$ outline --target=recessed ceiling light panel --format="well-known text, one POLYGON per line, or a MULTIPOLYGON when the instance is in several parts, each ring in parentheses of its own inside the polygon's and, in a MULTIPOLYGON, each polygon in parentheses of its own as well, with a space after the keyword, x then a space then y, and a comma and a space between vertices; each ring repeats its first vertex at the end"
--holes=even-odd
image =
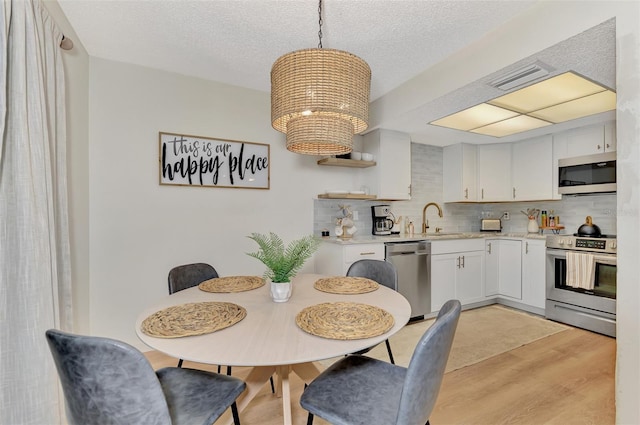
POLYGON ((493 105, 498 106, 523 113, 528 113, 556 105, 606 90, 605 88, 579 76, 571 72, 568 72, 494 99, 488 102, 493 105))
POLYGON ((563 122, 595 114, 616 109, 616 94, 608 90, 571 101, 534 112, 528 115, 534 116, 554 123, 563 122))
POLYGON ((550 125, 551 123, 535 118, 524 115, 520 115, 509 119, 471 130, 471 132, 496 137, 502 137, 550 125))
POLYGON ((518 113, 494 106, 486 104, 481 104, 431 122, 431 124, 466 131, 517 116, 518 113))

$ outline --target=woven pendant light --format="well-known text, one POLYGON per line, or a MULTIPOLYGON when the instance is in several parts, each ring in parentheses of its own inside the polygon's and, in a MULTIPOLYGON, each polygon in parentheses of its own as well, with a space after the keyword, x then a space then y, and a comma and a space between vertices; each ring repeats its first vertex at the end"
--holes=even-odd
POLYGON ((353 136, 367 129, 371 72, 367 62, 354 55, 344 51, 322 48, 322 0, 319 1, 320 29, 319 33, 320 41, 318 48, 298 50, 281 56, 274 64, 271 71, 271 116, 273 128, 286 134, 287 149, 296 153, 314 155, 338 155, 352 152, 353 136))

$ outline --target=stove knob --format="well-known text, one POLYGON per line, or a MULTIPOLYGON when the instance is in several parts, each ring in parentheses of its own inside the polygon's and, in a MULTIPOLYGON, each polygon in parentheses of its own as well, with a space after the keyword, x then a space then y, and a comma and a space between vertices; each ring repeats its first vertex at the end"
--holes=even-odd
POLYGON ((610 247, 610 248, 615 250, 616 248, 617 250, 617 243, 618 242, 615 241, 611 242, 610 247))
POLYGON ((573 241, 570 239, 568 240, 567 241, 567 246, 571 246, 573 245, 573 241))
POLYGON ((559 239, 558 242, 559 245, 562 246, 564 245, 565 241, 564 239, 559 239))

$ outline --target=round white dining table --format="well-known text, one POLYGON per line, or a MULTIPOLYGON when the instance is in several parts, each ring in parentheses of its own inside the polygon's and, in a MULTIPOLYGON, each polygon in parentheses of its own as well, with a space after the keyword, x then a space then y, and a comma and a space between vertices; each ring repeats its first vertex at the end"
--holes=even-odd
MULTIPOLYGON (((320 291, 314 288, 314 283, 325 275, 303 274, 294 277, 292 297, 287 302, 276 303, 271 300, 268 284, 253 290, 231 293, 214 293, 202 291, 196 286, 165 297, 140 313, 136 322, 136 332, 141 341, 153 349, 176 358, 208 364, 236 366, 248 366, 252 368, 246 379, 247 388, 237 401, 239 412, 244 409, 275 372, 278 379, 278 395, 282 395, 284 424, 292 424, 289 375, 292 371, 308 384, 321 372, 313 362, 352 353, 382 342, 401 329, 409 320, 411 309, 407 300, 399 293, 381 285, 374 291, 362 294, 335 294, 320 291), (361 303, 382 308, 394 317, 394 325, 388 332, 375 337, 352 340, 329 339, 312 335, 299 328, 295 321, 296 315, 306 307, 322 303, 339 301, 361 303), (227 328, 203 335, 174 338, 160 338, 149 336, 141 331, 141 324, 145 318, 162 309, 181 304, 209 301, 231 302, 244 307, 248 313, 243 320, 227 328)), ((224 420, 230 423, 231 419, 227 416, 224 420)))

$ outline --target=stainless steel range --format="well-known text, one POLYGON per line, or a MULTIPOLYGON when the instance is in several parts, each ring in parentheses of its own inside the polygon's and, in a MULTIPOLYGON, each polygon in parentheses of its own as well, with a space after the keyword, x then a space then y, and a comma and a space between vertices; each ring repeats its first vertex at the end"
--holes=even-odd
POLYGON ((548 235, 546 241, 546 291, 547 297, 545 315, 549 319, 615 337, 616 333, 616 299, 617 243, 614 235, 603 235, 599 237, 583 237, 575 235, 548 235))

